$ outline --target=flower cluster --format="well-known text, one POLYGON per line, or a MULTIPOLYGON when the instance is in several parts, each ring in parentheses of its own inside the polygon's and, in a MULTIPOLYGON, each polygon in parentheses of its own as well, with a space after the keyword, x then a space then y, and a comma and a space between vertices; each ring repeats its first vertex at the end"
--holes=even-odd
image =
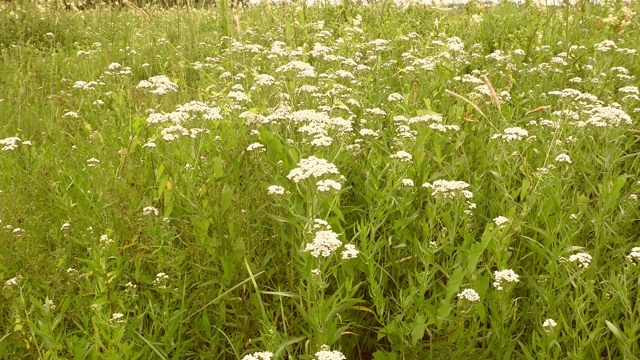
POLYGON ((461 181, 437 180, 432 183, 426 183, 421 186, 423 187, 432 189, 432 195, 446 199, 453 199, 460 194, 465 198, 469 199, 473 197, 473 193, 466 189, 470 187, 471 184, 461 181))
POLYGON ((262 351, 264 352, 255 352, 251 354, 246 355, 241 359, 244 360, 271 360, 274 355, 272 352, 266 351, 262 351))
POLYGON ((509 219, 503 216, 499 216, 493 219, 493 220, 496 225, 499 229, 503 229, 509 221, 509 219))
POLYGON ((592 256, 587 253, 581 252, 583 253, 579 253, 571 255, 568 260, 570 262, 577 262, 579 267, 584 269, 588 268, 592 260, 592 256))
POLYGON ((340 352, 336 350, 330 350, 329 346, 325 345, 321 346, 321 350, 315 353, 316 360, 346 360, 346 359, 345 355, 340 352))
POLYGON ((457 295, 458 299, 461 299, 466 300, 470 302, 475 303, 480 301, 480 296, 475 290, 468 288, 466 289, 465 289, 457 295))
POLYGON ((636 264, 640 263, 640 247, 633 247, 630 252, 628 256, 627 254, 627 259, 631 261, 634 265, 638 265, 636 264))
POLYGON ((152 215, 157 216, 159 215, 159 210, 156 208, 152 206, 148 206, 144 208, 143 209, 143 215, 146 216, 152 215))
POLYGON ((495 280, 492 285, 498 290, 503 290, 503 285, 506 283, 515 283, 519 282, 519 276, 514 271, 510 269, 505 269, 507 270, 494 271, 494 276, 495 280))
POLYGON ((528 131, 522 128, 518 127, 512 127, 504 129, 502 134, 494 134, 490 139, 498 139, 503 140, 507 142, 515 141, 524 139, 528 137, 528 131))
POLYGON ((542 325, 543 330, 548 333, 552 331, 557 325, 556 321, 552 319, 549 318, 544 321, 542 325))
POLYGON ((162 95, 166 94, 170 92, 178 92, 178 85, 172 82, 167 76, 163 75, 158 76, 153 76, 147 80, 143 80, 138 83, 137 87, 143 89, 152 89, 148 92, 154 94, 162 95))
POLYGON ((269 195, 284 195, 285 193, 285 188, 281 186, 277 185, 270 185, 267 190, 269 195))
POLYGON ((339 174, 338 168, 333 164, 324 159, 318 158, 314 156, 307 157, 309 158, 304 158, 298 163, 296 168, 292 169, 287 176, 287 178, 297 183, 310 177, 320 177, 329 174, 339 174))

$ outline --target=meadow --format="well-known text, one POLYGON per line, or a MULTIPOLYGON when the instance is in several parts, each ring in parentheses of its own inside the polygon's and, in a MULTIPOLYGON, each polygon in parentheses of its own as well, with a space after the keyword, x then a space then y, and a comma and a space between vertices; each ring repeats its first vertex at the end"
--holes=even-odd
POLYGON ((236 8, 221 0, 215 7, 99 6, 81 10, 56 2, 0 2, 0 359, 379 359, 640 359, 640 133, 640 23, 638 2, 548 6, 505 3, 489 6, 473 2, 455 7, 391 3, 314 5, 265 2, 236 8))

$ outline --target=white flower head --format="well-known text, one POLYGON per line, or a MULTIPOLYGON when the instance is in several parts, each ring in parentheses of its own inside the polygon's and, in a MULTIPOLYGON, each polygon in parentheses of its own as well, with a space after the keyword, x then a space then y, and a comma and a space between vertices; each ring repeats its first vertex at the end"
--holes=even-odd
POLYGON ((505 269, 507 270, 494 271, 494 276, 495 280, 492 285, 498 290, 503 290, 503 284, 508 283, 515 283, 519 282, 519 276, 514 271, 510 269, 505 269))
POLYGON ((267 188, 269 196, 270 195, 283 195, 285 192, 285 188, 281 186, 277 185, 272 185, 267 188))
POLYGON ((147 80, 143 80, 138 83, 137 87, 143 89, 150 89, 149 93, 155 94, 162 95, 166 94, 170 92, 178 92, 178 85, 172 82, 168 77, 163 75, 158 76, 153 76, 147 80))
POLYGON ((577 262, 579 267, 584 269, 588 268, 592 260, 592 256, 587 253, 581 252, 583 253, 579 253, 571 255, 568 260, 570 262, 577 262))
POLYGON ((401 94, 397 93, 393 93, 388 96, 387 101, 392 102, 399 102, 403 101, 403 97, 401 94))
POLYGON ((493 219, 493 220, 496 225, 499 229, 503 229, 509 221, 509 219, 503 216, 499 216, 493 219))
POLYGON ((502 134, 494 134, 490 139, 500 139, 509 142, 514 141, 521 140, 528 137, 528 131, 522 128, 518 127, 508 128, 504 129, 502 134))
POLYGON ((545 332, 549 333, 557 326, 557 322, 555 320, 548 318, 550 319, 547 319, 543 322, 542 327, 545 332))
POLYGON ((471 186, 467 183, 462 181, 437 180, 432 183, 426 183, 421 186, 423 187, 432 189, 432 195, 446 199, 454 199, 460 193, 464 198, 469 199, 473 197, 473 193, 466 189, 471 186))
POLYGON ((336 190, 337 191, 341 190, 342 186, 339 182, 329 179, 325 180, 321 180, 316 183, 317 189, 322 192, 327 192, 332 190, 336 190))
POLYGON ((475 303, 480 301, 480 297, 478 293, 473 289, 468 288, 466 289, 465 289, 457 295, 458 299, 463 299, 473 303, 475 303))
POLYGON ((101 161, 95 158, 91 158, 87 160, 87 166, 90 167, 95 167, 99 165, 101 161))
POLYGON ((244 360, 271 360, 274 354, 272 352, 266 351, 262 351, 264 352, 257 352, 250 354, 246 355, 241 359, 244 360))
POLYGON ((125 322, 124 314, 117 312, 115 313, 113 313, 111 318, 109 319, 109 323, 114 324, 121 324, 125 322))
POLYGON ((555 161, 560 163, 564 163, 571 164, 572 162, 572 160, 570 156, 566 154, 562 153, 555 157, 555 161))
POLYGON ((634 265, 638 265, 636 264, 640 263, 640 247, 633 247, 630 252, 628 256, 627 254, 627 259, 631 261, 634 265))
POLYGON ((256 142, 249 145, 246 150, 249 151, 259 150, 262 151, 266 150, 264 145, 256 142))
POLYGON ((399 151, 396 153, 391 155, 390 158, 395 159, 397 159, 403 162, 411 162, 413 157, 412 156, 410 153, 403 151, 399 151))
POLYGON ((312 177, 316 178, 324 175, 331 174, 339 175, 338 167, 324 159, 318 158, 314 156, 309 156, 311 157, 301 159, 297 167, 291 170, 287 176, 287 178, 297 183, 302 180, 312 177))
POLYGON ((8 151, 15 150, 18 146, 18 144, 22 141, 20 138, 16 137, 9 137, 4 139, 0 139, 0 144, 2 147, 2 151, 8 151))
POLYGON ((328 345, 324 345, 321 347, 321 351, 315 353, 316 360, 346 360, 346 357, 340 352, 336 350, 328 350, 330 349, 328 345))
POLYGON ((344 247, 345 249, 341 254, 343 260, 357 258, 360 252, 356 249, 355 245, 351 244, 345 244, 344 247))
POLYGON ((330 230, 322 230, 316 232, 313 242, 307 244, 304 250, 305 252, 309 252, 312 256, 317 257, 321 256, 326 258, 332 254, 336 249, 342 245, 342 243, 338 237, 338 234, 330 230))
POLYGON ((401 181, 403 186, 406 187, 413 187, 414 185, 414 181, 411 179, 402 179, 401 181))
POLYGON ((22 276, 20 275, 16 276, 16 277, 9 279, 4 283, 3 288, 9 288, 16 285, 22 280, 22 276))
POLYGON ((146 216, 153 215, 157 216, 159 215, 159 211, 157 208, 150 206, 143 208, 143 215, 146 216))

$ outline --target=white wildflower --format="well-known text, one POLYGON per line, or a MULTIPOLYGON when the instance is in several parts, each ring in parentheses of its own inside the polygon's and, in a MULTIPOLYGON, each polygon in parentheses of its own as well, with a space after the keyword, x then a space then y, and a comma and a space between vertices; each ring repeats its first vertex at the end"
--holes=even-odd
POLYGON ((267 188, 269 196, 270 195, 283 195, 285 192, 285 188, 281 186, 275 185, 272 185, 267 188))
POLYGON ((507 270, 494 271, 494 276, 495 280, 492 285, 498 290, 503 290, 503 283, 515 283, 519 282, 519 276, 514 271, 510 269, 505 269, 507 270))
POLYGON ((494 222, 498 228, 503 229, 509 221, 509 219, 503 216, 499 216, 493 219, 494 222))
POLYGON ((390 102, 399 102, 403 101, 403 97, 401 94, 397 93, 393 93, 389 95, 387 99, 390 102))
POLYGON ((144 208, 143 209, 143 214, 144 216, 153 215, 158 216, 159 214, 159 210, 156 208, 152 206, 148 206, 144 208))
POLYGON ((328 180, 321 180, 316 183, 317 189, 322 192, 327 192, 332 190, 336 190, 337 191, 341 190, 342 186, 340 183, 330 179, 326 179, 328 180))
POLYGON ((274 355, 273 353, 268 351, 263 351, 265 352, 255 352, 251 354, 246 355, 241 359, 244 360, 271 360, 274 355))
POLYGON ((324 345, 321 347, 321 351, 315 353, 316 360, 346 360, 346 357, 340 352, 336 350, 331 351, 329 347, 330 346, 324 345))
POLYGON ((125 322, 124 315, 124 314, 117 312, 115 313, 113 313, 112 316, 109 321, 112 324, 121 324, 125 322))
POLYGON ((414 185, 414 181, 411 179, 402 179, 401 181, 403 186, 408 187, 413 187, 414 185))
POLYGON ((8 288, 16 285, 22 280, 22 276, 20 275, 16 276, 16 277, 9 279, 4 283, 3 288, 8 288))
POLYGON ((360 252, 355 247, 355 245, 351 244, 345 244, 344 247, 345 249, 341 254, 342 259, 346 260, 347 259, 352 259, 357 258, 360 252))
POLYGON ((636 264, 640 263, 640 247, 633 247, 630 252, 628 256, 627 254, 627 259, 631 261, 634 265, 638 265, 636 264))
POLYGON ((458 299, 463 299, 473 303, 481 301, 480 300, 480 296, 475 290, 468 288, 466 289, 465 289, 457 295, 458 299))
POLYGON ((302 180, 312 177, 319 177, 328 174, 339 174, 338 168, 333 164, 324 159, 318 158, 314 156, 309 156, 311 157, 301 159, 296 168, 292 169, 287 176, 287 178, 297 183, 302 180))
POLYGON ((423 188, 432 188, 432 195, 441 197, 447 199, 453 199, 459 194, 468 199, 473 198, 473 192, 466 190, 470 185, 468 183, 461 181, 437 180, 432 183, 426 183, 422 185, 423 188))
POLYGON ((579 253, 571 255, 568 260, 570 262, 577 262, 579 267, 584 269, 588 268, 592 260, 592 256, 587 253, 582 252, 584 253, 579 253))
POLYGON ((95 158, 91 158, 87 160, 87 166, 90 167, 95 167, 99 165, 101 161, 95 158))
POLYGON ((264 145, 256 142, 249 145, 246 150, 248 151, 259 150, 267 150, 265 149, 264 149, 264 145))
POLYGON ((504 129, 502 134, 494 134, 490 139, 501 139, 505 141, 510 142, 516 140, 521 140, 528 137, 528 131, 522 128, 518 127, 508 128, 504 129))
POLYGON ((168 77, 163 75, 158 76, 153 76, 147 80, 143 80, 138 83, 137 87, 144 89, 152 89, 148 92, 154 94, 162 95, 166 94, 170 92, 178 92, 178 85, 172 82, 168 77))
POLYGON ((0 146, 2 146, 2 151, 9 151, 14 150, 17 148, 19 143, 23 141, 20 138, 16 137, 9 137, 4 139, 0 139, 0 146))
POLYGON ((556 321, 552 319, 549 318, 544 321, 542 325, 543 330, 548 333, 552 331, 557 325, 556 321))
POLYGON ((399 151, 396 153, 391 155, 390 158, 394 159, 398 159, 403 162, 411 162, 413 157, 412 156, 410 153, 403 151, 399 151))
POLYGON ((338 234, 330 230, 323 230, 315 233, 315 236, 313 242, 307 244, 304 250, 306 252, 310 252, 312 256, 317 257, 321 256, 326 257, 330 256, 336 249, 342 245, 342 242, 338 239, 338 234))
POLYGON ((570 156, 566 154, 562 153, 555 157, 555 161, 557 162, 564 163, 572 164, 572 160, 570 156))

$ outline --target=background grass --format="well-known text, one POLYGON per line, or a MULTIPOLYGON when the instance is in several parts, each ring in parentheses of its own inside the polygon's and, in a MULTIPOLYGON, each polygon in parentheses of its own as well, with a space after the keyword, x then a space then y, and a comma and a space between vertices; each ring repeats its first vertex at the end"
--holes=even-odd
POLYGON ((0 4, 0 138, 20 137, 16 150, 0 151, 0 220, 0 277, 3 285, 0 306, 0 358, 239 358, 258 350, 274 352, 276 358, 309 359, 326 344, 351 359, 637 358, 639 333, 638 270, 626 256, 640 243, 638 225, 639 163, 638 97, 619 89, 638 86, 640 30, 637 3, 539 8, 531 4, 485 7, 474 3, 450 9, 416 6, 401 9, 387 2, 365 7, 349 3, 339 6, 261 5, 243 9, 144 8, 144 16, 132 9, 105 7, 81 11, 56 10, 44 4, 0 4), (221 121, 194 116, 181 126, 207 131, 172 141, 163 140, 161 131, 169 124, 147 124, 148 110, 166 114, 195 99, 220 109, 221 121), (312 155, 333 162, 344 177, 341 191, 318 192, 314 180, 293 182, 286 177, 301 159, 312 155), (314 219, 326 220, 344 244, 354 244, 361 254, 355 259, 343 260, 338 253, 318 259, 303 251, 314 236, 314 219), (297 131, 318 114, 300 120, 299 110, 313 110, 351 121, 353 132, 322 124, 333 143, 325 148, 311 145, 312 137, 297 131), (466 181, 474 195, 472 216, 465 198, 441 199, 420 185, 440 179, 466 181), (587 121, 597 104, 618 108, 631 119, 616 126, 579 126, 566 110, 587 121), (156 75, 166 75, 180 90, 155 96, 136 85, 156 75), (402 123, 401 119, 436 114, 460 129, 441 132, 424 123, 402 123), (500 108, 474 84, 461 80, 464 75, 486 76, 500 96, 500 108), (492 284, 495 270, 513 269, 521 280, 499 292, 492 284), (276 70, 294 59, 313 65, 315 77, 276 70), (528 137, 510 142, 490 138, 510 127, 526 128, 528 137), (567 258, 583 251, 593 256, 585 270, 567 258), (481 300, 474 304, 455 296, 467 287, 476 290, 481 300), (401 149, 414 156, 408 164, 390 157, 401 149), (257 86, 257 74, 273 75, 274 85, 257 86), (98 82, 90 91, 74 88, 75 81, 98 82), (583 95, 562 97, 553 93, 570 87, 583 95), (314 44, 324 45, 332 56, 313 55, 314 44), (605 39, 618 45, 606 52, 595 49, 605 39), (247 102, 228 98, 230 90, 246 93, 247 102), (549 333, 541 326, 548 317, 559 324, 549 333), (285 187, 284 195, 268 194, 270 184, 285 187), (510 220, 502 230, 492 220, 500 215, 510 220), (265 152, 246 150, 254 141, 265 145, 265 152), (570 155, 570 165, 553 160, 561 153, 570 155), (158 208, 159 216, 142 214, 147 206, 158 208), (403 95, 400 102, 387 101, 391 92, 403 95), (415 187, 402 187, 402 179, 412 179, 415 187), (379 136, 362 135, 361 129, 375 130, 379 136), (127 66, 127 75, 109 75, 127 66), (472 105, 444 91, 464 96, 472 105), (143 147, 151 138, 157 147, 143 147), (112 62, 123 67, 109 71, 112 62))

